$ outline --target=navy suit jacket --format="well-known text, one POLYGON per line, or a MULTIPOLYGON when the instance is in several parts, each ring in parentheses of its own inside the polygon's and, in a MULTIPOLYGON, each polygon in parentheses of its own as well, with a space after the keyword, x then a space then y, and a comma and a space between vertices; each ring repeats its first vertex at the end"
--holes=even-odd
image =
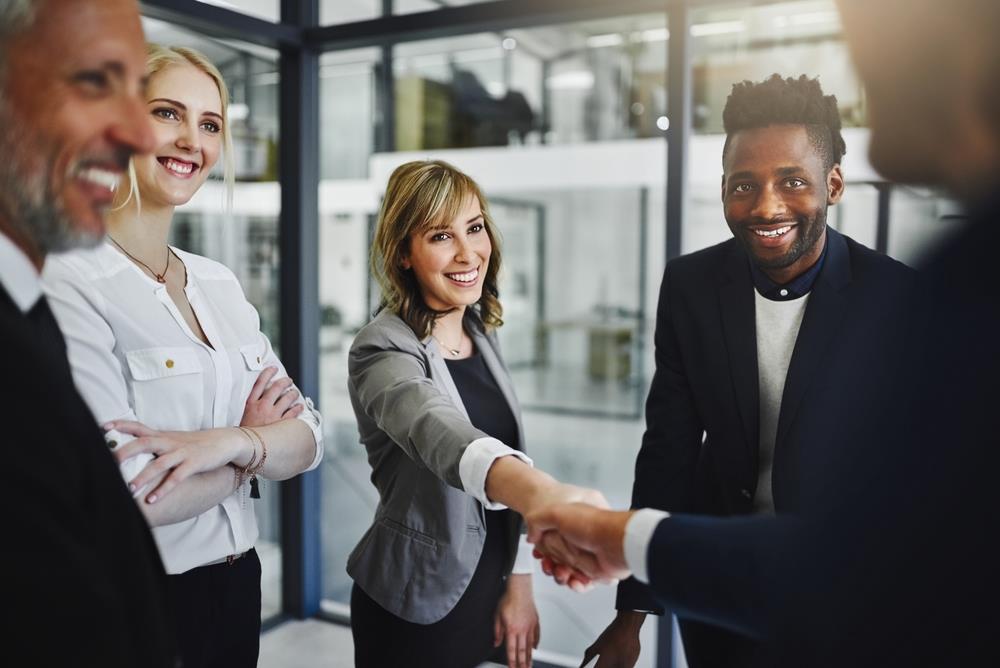
POLYGON ((1000 504, 996 498, 999 444, 996 415, 1000 394, 1000 283, 997 279, 996 252, 1000 245, 999 196, 971 215, 972 223, 928 263, 905 298, 890 304, 868 303, 842 326, 821 379, 805 397, 783 443, 794 442, 798 483, 791 497, 795 512, 774 517, 719 518, 678 513, 658 525, 647 556, 651 585, 658 597, 681 615, 757 636, 769 650, 768 665, 809 666, 935 666, 1000 665, 998 595, 1000 504))
MULTIPOLYGON (((636 463, 633 507, 651 507, 675 512, 725 516, 751 514, 758 479, 759 411, 755 294, 747 253, 732 239, 673 261, 667 266, 660 292, 656 331, 656 369, 646 407, 647 427, 636 463)), ((812 288, 789 366, 780 410, 772 482, 776 511, 793 512, 800 502, 798 459, 816 425, 808 412, 801 410, 824 379, 824 368, 842 343, 841 328, 864 311, 899 300, 914 277, 911 269, 828 228, 826 260, 812 288)), ((681 620, 688 660, 692 667, 741 665, 756 653, 755 644, 723 631, 681 620)), ((616 608, 663 611, 644 585, 632 579, 620 585, 616 608)))

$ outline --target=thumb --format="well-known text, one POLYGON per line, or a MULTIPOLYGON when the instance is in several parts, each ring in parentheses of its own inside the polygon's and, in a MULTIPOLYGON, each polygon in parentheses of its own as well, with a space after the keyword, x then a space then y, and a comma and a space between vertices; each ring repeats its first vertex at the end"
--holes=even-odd
POLYGON ((496 614, 494 620, 494 636, 493 647, 499 647, 503 641, 504 637, 504 628, 499 614, 496 614))

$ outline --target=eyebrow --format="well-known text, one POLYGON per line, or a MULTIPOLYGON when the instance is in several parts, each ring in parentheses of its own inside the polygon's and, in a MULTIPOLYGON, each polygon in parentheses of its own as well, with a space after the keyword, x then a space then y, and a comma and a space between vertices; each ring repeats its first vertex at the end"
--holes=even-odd
MULTIPOLYGON (((777 176, 782 177, 797 175, 803 173, 804 170, 801 167, 788 166, 777 168, 774 172, 777 176)), ((727 177, 727 180, 733 180, 750 179, 754 178, 754 173, 748 170, 743 170, 732 174, 727 177)))
MULTIPOLYGON (((148 103, 163 102, 176 106, 185 111, 188 109, 186 105, 179 101, 168 98, 155 98, 148 101, 148 103)), ((223 120, 221 115, 215 112, 205 110, 204 115, 210 116, 223 120)))
POLYGON ((468 224, 478 221, 476 220, 484 219, 484 217, 482 213, 480 213, 466 221, 466 224, 468 224))

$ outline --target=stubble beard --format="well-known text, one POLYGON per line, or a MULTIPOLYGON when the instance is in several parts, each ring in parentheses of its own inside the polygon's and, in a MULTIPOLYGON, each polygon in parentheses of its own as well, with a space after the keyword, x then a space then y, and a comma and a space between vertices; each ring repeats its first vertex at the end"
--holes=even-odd
POLYGON ((20 121, 5 103, 0 89, 0 198, 0 216, 4 217, 14 233, 32 245, 42 257, 48 254, 80 248, 91 248, 99 244, 103 236, 79 229, 66 211, 61 197, 55 187, 57 147, 49 146, 25 123, 20 121))
MULTIPOLYGON (((783 269, 793 264, 809 251, 819 240, 826 226, 827 215, 825 208, 820 210, 811 218, 801 218, 797 221, 799 229, 802 233, 798 235, 787 253, 780 257, 771 259, 764 259, 751 254, 756 265, 763 270, 772 269, 783 269)), ((753 231, 746 230, 746 234, 753 234, 753 231)))

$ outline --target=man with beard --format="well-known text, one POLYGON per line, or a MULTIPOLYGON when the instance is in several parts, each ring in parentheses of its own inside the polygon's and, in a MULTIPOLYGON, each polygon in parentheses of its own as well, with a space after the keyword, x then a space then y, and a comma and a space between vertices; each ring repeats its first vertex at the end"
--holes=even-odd
POLYGON ((33 665, 174 666, 174 643, 164 610, 164 572, 145 520, 128 493, 97 424, 74 387, 61 334, 41 292, 39 278, 47 253, 98 243, 104 234, 104 215, 117 182, 133 153, 152 149, 153 138, 144 107, 145 44, 134 0, 0 0, 0 351, 0 375, 9 385, 0 409, 4 432, 2 505, 5 511, 4 577, 0 597, 16 618, 3 649, 33 665))
MULTIPOLYGON (((776 74, 763 82, 735 84, 722 115, 726 132, 721 195, 725 217, 734 239, 670 262, 666 269, 660 293, 655 341, 656 369, 646 407, 647 427, 636 463, 632 507, 722 516, 795 512, 798 508, 798 458, 818 425, 808 409, 816 382, 840 342, 842 326, 877 304, 890 304, 899 297, 913 273, 898 262, 864 247, 827 226, 827 208, 839 202, 846 188, 840 165, 845 148, 835 96, 824 96, 818 80, 783 78, 776 74)), ((598 666, 634 666, 639 654, 639 631, 647 612, 663 615, 663 609, 644 585, 632 578, 619 585, 616 618, 585 654, 584 662, 599 653, 598 666)), ((761 648, 749 638, 689 619, 680 621, 688 663, 693 668, 743 666, 762 659, 761 648)))
POLYGON ((819 400, 829 416, 800 456, 800 512, 794 517, 713 518, 645 510, 625 512, 595 511, 578 505, 553 508, 526 518, 542 551, 557 562, 575 565, 594 576, 619 577, 631 570, 664 601, 682 614, 763 637, 778 666, 999 666, 1000 586, 996 477, 1000 462, 996 410, 1000 372, 1000 288, 994 259, 1000 244, 1000 87, 999 3, 994 0, 838 0, 846 38, 867 93, 872 134, 869 152, 873 166, 888 179, 943 188, 965 206, 969 221, 926 260, 914 287, 899 308, 881 310, 843 331, 863 363, 832 357, 819 400), (546 538, 545 531, 558 531, 570 549, 546 538), (872 330, 864 326, 881 319, 890 325, 872 330))

